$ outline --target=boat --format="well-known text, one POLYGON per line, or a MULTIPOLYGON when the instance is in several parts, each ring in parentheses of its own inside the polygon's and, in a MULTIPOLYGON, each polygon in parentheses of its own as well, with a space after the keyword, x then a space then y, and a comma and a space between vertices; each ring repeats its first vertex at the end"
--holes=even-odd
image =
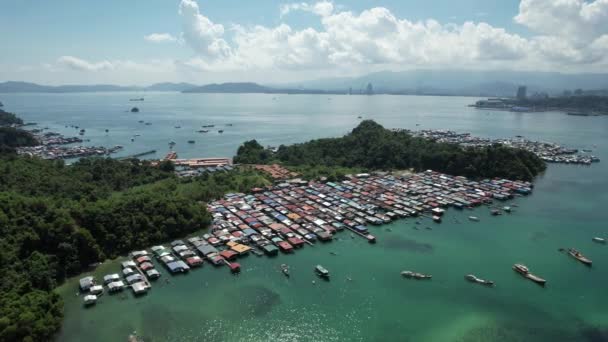
POLYGON ((594 237, 593 236, 592 241, 603 244, 606 244, 606 239, 598 237, 594 237))
POLYGON ((194 144, 195 142, 195 140, 188 140, 189 145, 190 144, 194 144))
POLYGON ((133 113, 135 113, 139 112, 139 109, 137 107, 133 107, 130 111, 133 113))
POLYGON ((496 209, 492 209, 491 211, 491 215, 496 216, 501 215, 501 212, 500 211, 496 209))
POLYGON ((469 274, 465 276, 465 279, 471 282, 472 282, 488 286, 494 286, 494 282, 492 281, 486 280, 479 278, 472 274, 469 274))
POLYGON ((402 271, 401 274, 403 277, 408 278, 420 280, 430 280, 432 277, 432 275, 428 275, 416 272, 408 271, 402 271))
POLYGON ((96 295, 87 295, 85 296, 84 297, 84 305, 86 306, 90 306, 96 304, 96 302, 98 298, 96 295))
POLYGON ((196 132, 201 133, 206 133, 210 131, 206 130, 199 130, 196 132))
POLYGON ((470 221, 478 222, 479 220, 479 218, 475 216, 470 216, 468 217, 470 221))
POLYGON ((502 208, 504 212, 510 213, 512 211, 511 207, 507 206, 505 206, 502 208))
POLYGON ((546 285, 546 280, 535 275, 529 272, 529 270, 525 265, 521 264, 515 264, 512 269, 526 278, 542 286, 546 285))
POLYGON ((144 101, 144 98, 133 98, 128 101, 134 101, 132 102, 137 101, 144 101))
POLYGON ((218 133, 222 133, 225 131, 223 130, 218 130, 218 133))
POLYGON ((432 218, 434 222, 440 223, 441 221, 441 217, 436 215, 433 215, 432 218))
POLYGON ((582 263, 588 266, 590 266, 592 265, 592 261, 583 255, 577 250, 573 248, 570 248, 566 251, 568 251, 568 254, 582 263))
POLYGON ((315 268, 315 273, 321 277, 325 278, 329 278, 329 271, 322 266, 321 265, 317 265, 315 268))
POLYGON ((282 272, 286 277, 290 277, 289 268, 289 266, 285 264, 282 264, 281 267, 282 272))
POLYGON ((178 125, 176 126, 173 127, 177 129, 181 128, 182 127, 178 125))

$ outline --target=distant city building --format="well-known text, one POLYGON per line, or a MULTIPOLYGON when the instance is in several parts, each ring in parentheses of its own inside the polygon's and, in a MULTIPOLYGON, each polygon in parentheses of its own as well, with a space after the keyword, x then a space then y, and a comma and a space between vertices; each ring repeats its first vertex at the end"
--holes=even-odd
POLYGON ((350 87, 348 93, 350 95, 352 95, 352 87, 350 87))
POLYGON ((366 94, 369 95, 373 95, 374 91, 373 93, 373 87, 371 83, 368 83, 367 87, 366 88, 366 94))
POLYGON ((517 91, 517 95, 516 96, 518 100, 521 100, 526 99, 527 95, 527 87, 525 86, 519 86, 517 91))

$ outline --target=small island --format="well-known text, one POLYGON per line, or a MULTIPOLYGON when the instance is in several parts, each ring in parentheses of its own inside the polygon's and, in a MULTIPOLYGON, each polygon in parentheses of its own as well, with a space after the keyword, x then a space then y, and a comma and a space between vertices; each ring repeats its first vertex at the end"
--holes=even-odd
POLYGON ((411 169, 418 171, 431 169, 439 172, 476 179, 500 177, 516 180, 531 180, 546 168, 545 162, 533 153, 497 144, 480 147, 464 147, 457 144, 438 142, 415 136, 406 131, 388 130, 372 120, 364 120, 348 134, 339 138, 325 138, 288 146, 282 145, 276 150, 265 148, 254 140, 246 142, 240 146, 234 159, 235 163, 252 164, 266 164, 279 163, 284 165, 302 167, 306 166, 327 167, 363 168, 371 170, 396 170, 411 169))

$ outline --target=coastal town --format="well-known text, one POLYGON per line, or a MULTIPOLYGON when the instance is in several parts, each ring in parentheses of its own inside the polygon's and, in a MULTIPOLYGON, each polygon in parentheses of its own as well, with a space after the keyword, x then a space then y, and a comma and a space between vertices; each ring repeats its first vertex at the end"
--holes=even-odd
MULTIPOLYGON (((23 146, 16 149, 18 154, 38 157, 44 159, 68 159, 92 156, 106 156, 119 151, 124 147, 119 145, 112 147, 74 145, 83 143, 85 141, 78 137, 66 137, 58 133, 47 131, 47 127, 40 129, 34 129, 29 131, 39 143, 37 146, 23 146)), ((81 130, 82 135, 84 135, 84 130, 81 130)))
POLYGON ((427 130, 413 131, 405 130, 414 136, 445 143, 457 144, 464 147, 481 147, 499 144, 509 147, 525 150, 533 153, 546 162, 553 163, 575 164, 590 165, 595 162, 600 162, 599 158, 590 154, 593 151, 586 149, 580 151, 577 149, 564 147, 555 143, 529 140, 521 136, 509 139, 496 139, 482 138, 473 136, 469 133, 459 133, 448 130, 427 130))
MULTIPOLYGON (((208 211, 214 216, 209 233, 171 242, 169 246, 152 246, 147 250, 135 251, 130 254, 130 259, 122 263, 122 281, 117 273, 105 276, 103 283, 111 294, 130 286, 135 295, 145 294, 152 286, 152 282, 161 276, 153 264, 159 264, 171 274, 186 273, 207 263, 217 267, 227 266, 231 273, 239 273, 241 269, 240 259, 249 254, 274 257, 282 253, 287 254, 296 253, 299 248, 314 248, 318 244, 329 243, 341 234, 352 239, 359 238, 372 244, 377 242, 374 232, 375 227, 401 219, 409 218, 415 221, 415 229, 432 229, 428 225, 423 228, 423 221, 441 223, 447 210, 467 210, 486 205, 492 215, 497 216, 513 211, 506 201, 518 196, 526 196, 532 193, 532 183, 497 179, 474 181, 461 177, 455 177, 432 171, 398 176, 385 173, 351 175, 342 182, 320 182, 295 179, 280 181, 274 186, 252 189, 250 193, 232 193, 219 200, 207 204, 208 211)), ((89 276, 81 279, 80 288, 85 295, 84 300, 85 305, 93 305, 104 291, 102 283, 89 276)), ((329 277, 331 271, 319 264, 310 270, 321 277, 329 277)), ((283 264, 282 271, 285 276, 289 277, 289 265, 283 264)), ((478 217, 471 215, 468 219, 472 222, 480 221, 478 217)), ((283 172, 279 166, 274 166, 274 172, 283 172)), ((404 277, 413 276, 405 271, 404 277)))

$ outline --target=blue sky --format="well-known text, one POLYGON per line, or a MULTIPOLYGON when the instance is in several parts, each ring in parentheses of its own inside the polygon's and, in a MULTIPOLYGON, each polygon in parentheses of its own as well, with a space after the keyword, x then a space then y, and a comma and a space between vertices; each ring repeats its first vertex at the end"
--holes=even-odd
POLYGON ((142 84, 160 81, 221 81, 235 78, 291 80, 328 76, 349 76, 377 70, 401 70, 411 68, 540 69, 574 72, 597 71, 605 67, 608 45, 608 2, 601 0, 591 1, 575 0, 565 9, 551 0, 460 0, 415 0, 293 2, 270 0, 243 1, 239 0, 115 0, 93 1, 71 0, 36 1, 32 0, 3 0, 0 4, 0 44, 4 52, 0 58, 0 80, 22 80, 46 83, 99 83, 142 84), (143 39, 152 33, 166 38, 161 40, 143 39))

